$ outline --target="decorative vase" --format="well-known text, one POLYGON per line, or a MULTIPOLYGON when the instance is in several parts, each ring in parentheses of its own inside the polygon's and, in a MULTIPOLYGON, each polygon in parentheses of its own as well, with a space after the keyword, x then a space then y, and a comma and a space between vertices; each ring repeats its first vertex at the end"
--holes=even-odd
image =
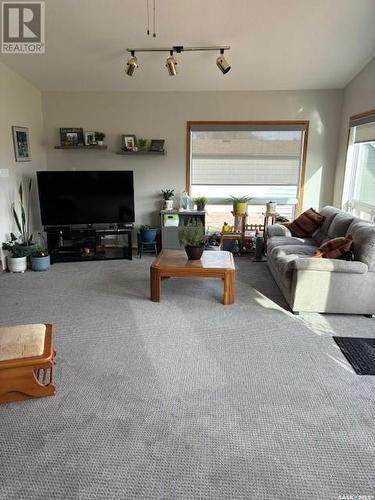
POLYGON ((200 260, 202 256, 204 250, 204 246, 203 245, 199 246, 194 246, 186 245, 185 248, 186 253, 188 258, 188 260, 200 260))
POLYGON ((241 216, 246 214, 247 208, 247 203, 245 202, 241 202, 243 203, 239 203, 233 204, 233 212, 235 216, 241 216))
POLYGON ((7 266, 9 271, 12 272, 17 272, 24 273, 25 270, 26 272, 27 266, 27 257, 9 257, 8 255, 7 260, 7 266))
POLYGON ((167 210, 172 210, 173 208, 173 199, 168 199, 170 200, 164 200, 164 209, 167 210))
POLYGON ((44 256, 31 256, 31 266, 32 270, 40 272, 41 271, 45 271, 49 269, 50 265, 50 257, 51 256, 48 255, 44 256))
POLYGON ((144 229, 140 231, 141 241, 144 243, 150 243, 155 241, 157 233, 157 230, 153 228, 149 228, 151 229, 144 229))

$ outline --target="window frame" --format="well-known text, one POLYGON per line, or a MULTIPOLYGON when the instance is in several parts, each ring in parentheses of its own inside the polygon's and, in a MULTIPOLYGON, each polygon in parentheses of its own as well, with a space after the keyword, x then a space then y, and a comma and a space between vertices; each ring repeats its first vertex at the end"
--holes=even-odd
MULTIPOLYGON (((351 143, 351 137, 354 132, 355 127, 360 125, 362 120, 366 120, 369 118, 374 118, 369 122, 375 122, 375 108, 364 112, 355 114, 349 117, 348 126, 346 146, 344 168, 344 173, 342 182, 341 199, 340 205, 342 209, 347 211, 351 208, 348 205, 349 202, 348 197, 350 185, 352 181, 351 177, 353 176, 353 165, 349 165, 349 161, 353 162, 354 151, 353 150, 353 143, 351 143)), ((361 209, 357 207, 353 207, 353 208, 361 209)))
POLYGON ((210 126, 214 127, 221 126, 249 126, 253 127, 259 126, 274 127, 286 126, 291 127, 295 126, 301 128, 303 133, 302 144, 302 151, 301 164, 298 187, 298 200, 296 206, 296 213, 300 214, 302 211, 304 194, 306 167, 309 127, 309 120, 283 120, 261 121, 257 120, 255 121, 187 121, 186 130, 186 191, 189 195, 191 192, 191 162, 192 158, 191 143, 191 138, 192 128, 198 126, 210 126))

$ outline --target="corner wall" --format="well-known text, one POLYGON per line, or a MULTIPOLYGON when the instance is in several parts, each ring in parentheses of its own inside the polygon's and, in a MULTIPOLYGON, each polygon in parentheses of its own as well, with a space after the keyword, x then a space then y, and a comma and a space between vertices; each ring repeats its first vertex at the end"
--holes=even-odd
POLYGON ((136 223, 158 223, 157 213, 160 208, 160 188, 175 188, 177 193, 185 189, 186 153, 186 122, 196 120, 310 120, 304 200, 304 208, 312 207, 319 208, 332 202, 334 175, 342 101, 342 90, 323 91, 260 91, 238 92, 43 92, 43 112, 47 153, 48 170, 81 169, 124 169, 134 170, 136 223), (54 145, 59 144, 59 127, 82 127, 87 131, 105 131, 108 151, 73 151, 55 150, 54 145), (120 134, 135 134, 139 137, 154 138, 166 138, 166 157, 128 157, 115 155, 115 151, 120 149, 120 134))
MULTIPOLYGON (((35 178, 36 170, 46 170, 46 156, 43 144, 43 125, 41 92, 5 65, 0 61, 0 170, 0 243, 10 238, 10 232, 17 233, 10 209, 12 202, 17 201, 17 194, 19 182, 23 178, 35 178), (30 135, 32 162, 15 162, 12 134, 12 125, 28 127, 30 135)), ((36 229, 40 228, 40 220, 35 181, 32 201, 32 227, 36 229)))
POLYGON ((349 120, 350 116, 375 109, 375 56, 365 67, 344 89, 343 104, 340 129, 340 138, 339 142, 337 160, 334 189, 334 195, 333 202, 336 207, 341 207, 342 195, 344 180, 346 155, 348 136, 349 120))

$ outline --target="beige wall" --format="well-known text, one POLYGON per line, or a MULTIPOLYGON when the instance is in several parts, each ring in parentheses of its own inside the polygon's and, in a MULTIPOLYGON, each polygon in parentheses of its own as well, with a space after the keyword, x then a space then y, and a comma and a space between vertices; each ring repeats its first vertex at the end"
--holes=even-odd
POLYGON ((334 190, 334 205, 341 208, 341 203, 345 169, 345 164, 348 134, 348 126, 350 116, 367 111, 371 109, 375 109, 375 57, 367 66, 348 84, 344 90, 344 95, 340 131, 340 136, 337 161, 334 190))
MULTIPOLYGON (((42 106, 40 91, 6 66, 0 62, 0 194, 0 242, 8 239, 11 231, 17 232, 11 215, 10 204, 17 199, 18 184, 22 178, 35 178, 35 171, 46 169, 46 158, 44 146, 42 145, 43 137, 42 106), (32 162, 15 162, 11 125, 29 127, 32 162)), ((35 188, 33 199, 33 208, 32 220, 34 228, 39 229, 40 223, 37 199, 35 188)))
POLYGON ((342 102, 342 91, 326 91, 200 92, 43 92, 43 107, 48 169, 125 169, 134 170, 135 184, 136 223, 156 222, 156 213, 160 206, 159 193, 161 188, 176 188, 177 193, 185 189, 186 121, 194 120, 310 120, 310 126, 304 207, 319 207, 332 202, 333 186, 337 144, 342 102), (102 130, 107 134, 108 151, 66 151, 56 150, 52 147, 59 142, 59 127, 82 127, 86 130, 102 130), (135 133, 138 137, 165 138, 168 154, 164 157, 125 157, 114 154, 120 148, 120 137, 121 133, 135 133))

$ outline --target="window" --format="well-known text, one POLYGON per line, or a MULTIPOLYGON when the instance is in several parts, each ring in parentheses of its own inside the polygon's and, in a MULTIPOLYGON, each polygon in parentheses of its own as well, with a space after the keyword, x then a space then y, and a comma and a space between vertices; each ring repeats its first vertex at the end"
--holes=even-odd
POLYGON ((252 196, 248 209, 250 223, 264 222, 262 214, 265 209, 265 203, 271 200, 278 204, 278 213, 288 217, 294 217, 297 205, 301 200, 301 187, 303 183, 303 168, 304 150, 306 146, 308 122, 258 123, 241 122, 233 124, 221 122, 203 124, 191 122, 188 125, 188 189, 192 197, 207 196, 209 200, 207 207, 207 223, 210 229, 220 229, 224 221, 232 222, 230 196, 252 196))
POLYGON ((375 221, 375 109, 373 111, 352 117, 349 124, 349 136, 342 207, 346 210, 361 218, 371 221, 375 221))

